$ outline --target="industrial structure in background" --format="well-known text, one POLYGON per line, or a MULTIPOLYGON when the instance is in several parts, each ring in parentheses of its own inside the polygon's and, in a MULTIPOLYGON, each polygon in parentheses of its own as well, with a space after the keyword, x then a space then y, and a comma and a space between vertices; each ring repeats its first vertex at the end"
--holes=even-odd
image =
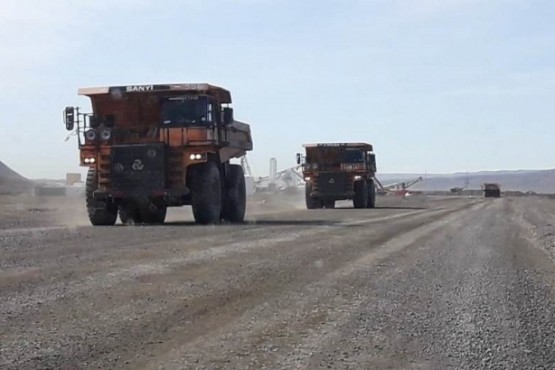
POLYGON ((454 187, 450 189, 450 192, 453 194, 462 195, 462 194, 465 189, 466 188, 460 187, 454 187))
POLYGON ((384 185, 376 178, 375 180, 377 185, 377 193, 380 195, 395 195, 405 197, 410 196, 411 194, 408 189, 419 182, 423 181, 423 177, 417 177, 417 178, 410 180, 398 182, 392 184, 384 185))
POLYGON ((240 158, 240 164, 243 169, 243 172, 245 176, 245 188, 246 194, 247 196, 251 196, 255 193, 256 189, 254 178, 250 165, 248 162, 247 156, 246 155, 240 158))
POLYGON ((251 195, 257 193, 269 194, 279 192, 283 192, 292 194, 298 192, 302 187, 304 190, 304 179, 303 179, 300 165, 280 171, 277 170, 278 166, 276 158, 271 158, 269 164, 269 175, 264 177, 255 177, 252 172, 247 157, 245 156, 241 158, 241 164, 246 176, 247 194, 251 195))
POLYGON ((79 184, 84 185, 83 180, 82 182, 82 177, 80 173, 66 173, 66 186, 74 186, 79 184))
POLYGON ((484 197, 488 198, 493 197, 493 198, 497 198, 501 196, 501 192, 499 184, 495 183, 485 183, 482 185, 482 189, 484 193, 484 197))
POLYGON ((65 181, 59 180, 60 181, 49 180, 36 181, 32 191, 35 196, 57 196, 80 197, 85 195, 85 186, 80 173, 66 173, 66 177, 65 181))

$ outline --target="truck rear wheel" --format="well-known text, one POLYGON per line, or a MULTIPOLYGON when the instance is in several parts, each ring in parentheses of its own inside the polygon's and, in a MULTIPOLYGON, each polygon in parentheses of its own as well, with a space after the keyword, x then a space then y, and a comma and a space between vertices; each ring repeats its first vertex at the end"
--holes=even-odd
POLYGON ((240 165, 230 165, 225 181, 225 191, 226 193, 225 200, 222 212, 222 218, 226 221, 234 223, 239 223, 244 221, 244 219, 246 208, 246 187, 243 169, 240 165))
POLYGON ((310 193, 312 192, 312 186, 310 183, 306 183, 305 186, 305 200, 307 209, 313 209, 322 208, 320 199, 310 197, 310 193))
POLYGON ((92 225, 97 226, 109 226, 114 225, 117 219, 117 205, 110 201, 102 200, 95 200, 93 196, 94 191, 96 191, 98 187, 97 172, 95 169, 90 168, 87 175, 86 182, 86 206, 89 219, 92 225))
POLYGON ((375 187, 374 182, 373 180, 369 180, 368 183, 368 193, 367 208, 375 208, 376 196, 376 191, 375 187))
POLYGON ((196 222, 202 224, 211 224, 220 222, 222 211, 222 182, 219 167, 213 162, 207 162, 207 163, 196 165, 190 169, 190 181, 192 193, 192 208, 194 217, 196 222))
POLYGON ((366 208, 368 203, 368 186, 365 180, 359 180, 354 183, 354 190, 355 194, 353 200, 353 204, 354 208, 366 208))

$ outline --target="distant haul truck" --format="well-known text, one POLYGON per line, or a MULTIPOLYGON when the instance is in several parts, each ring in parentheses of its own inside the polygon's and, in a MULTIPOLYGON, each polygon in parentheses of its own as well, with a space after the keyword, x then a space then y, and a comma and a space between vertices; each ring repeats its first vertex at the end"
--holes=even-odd
POLYGON ((500 187, 498 184, 494 183, 486 183, 482 186, 484 193, 484 197, 488 198, 492 197, 496 198, 500 197, 501 193, 500 187))
POLYGON ((297 154, 297 163, 303 165, 303 174, 305 181, 305 197, 307 209, 328 208, 334 208, 336 200, 353 200, 354 208, 374 208, 376 197, 375 179, 376 167, 376 161, 372 145, 365 143, 320 143, 316 144, 304 144, 305 155, 297 154))
POLYGON ((175 84, 121 86, 79 89, 78 94, 90 97, 92 104, 92 114, 83 114, 75 107, 66 107, 64 116, 66 128, 70 131, 77 129, 81 165, 89 168, 86 184, 86 204, 90 222, 94 225, 113 225, 119 216, 123 223, 164 223, 167 207, 191 205, 196 222, 203 224, 217 223, 222 219, 229 222, 240 222, 244 219, 246 204, 245 178, 241 165, 230 164, 230 159, 242 157, 253 148, 250 125, 234 120, 230 92, 222 88, 204 83, 179 83, 175 84))

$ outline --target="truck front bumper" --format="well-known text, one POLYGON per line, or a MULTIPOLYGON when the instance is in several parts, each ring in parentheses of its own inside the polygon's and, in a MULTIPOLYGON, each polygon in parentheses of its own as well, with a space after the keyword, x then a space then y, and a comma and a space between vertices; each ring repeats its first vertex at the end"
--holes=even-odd
POLYGON ((170 201, 172 199, 177 198, 188 195, 190 192, 189 188, 186 187, 182 189, 166 189, 162 190, 140 191, 136 191, 128 190, 122 191, 118 190, 104 191, 98 190, 93 192, 93 198, 96 200, 105 200, 109 199, 114 200, 119 200, 139 198, 162 198, 167 201, 170 201))
POLYGON ((310 198, 325 198, 339 200, 344 200, 353 199, 355 192, 353 191, 342 192, 340 193, 334 192, 312 191, 309 195, 310 198))

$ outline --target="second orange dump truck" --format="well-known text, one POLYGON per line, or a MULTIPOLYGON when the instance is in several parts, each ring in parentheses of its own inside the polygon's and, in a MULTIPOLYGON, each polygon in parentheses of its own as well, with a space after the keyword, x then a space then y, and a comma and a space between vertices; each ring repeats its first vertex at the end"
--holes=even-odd
POLYGON ((317 144, 304 144, 305 154, 297 154, 297 162, 303 165, 303 174, 306 183, 305 192, 306 205, 308 209, 323 208, 334 208, 337 200, 352 200, 354 208, 374 208, 376 200, 375 178, 376 168, 376 160, 372 145, 365 143, 319 143, 317 144))

